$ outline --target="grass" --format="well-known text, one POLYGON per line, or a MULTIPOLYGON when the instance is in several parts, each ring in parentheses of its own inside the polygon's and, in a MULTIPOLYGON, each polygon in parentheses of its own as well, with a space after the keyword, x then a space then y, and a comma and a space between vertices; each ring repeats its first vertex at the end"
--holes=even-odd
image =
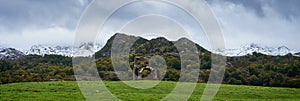
MULTIPOLYGON (((78 101, 85 100, 78 87, 76 82, 72 81, 66 82, 36 82, 16 83, 10 84, 0 85, 0 100, 3 101, 17 100, 26 101, 26 100, 33 101, 31 100, 38 101, 78 101)), ((267 87, 248 86, 234 85, 222 85, 214 99, 215 100, 229 101, 236 100, 240 101, 241 100, 246 100, 250 101, 259 100, 267 100, 272 101, 276 100, 283 101, 281 100, 295 101, 300 99, 300 89, 296 88, 289 88, 267 87)), ((118 81, 105 81, 105 84, 110 91, 120 99, 127 101, 151 100, 150 101, 162 99, 170 93, 176 85, 176 82, 163 81, 156 86, 152 88, 146 89, 141 89, 133 88, 128 86, 122 82, 118 81)), ((206 84, 198 83, 194 91, 189 100, 196 101, 200 100, 202 94, 206 84)), ((138 81, 141 82, 152 82, 150 81, 138 81)), ((178 95, 181 96, 181 94, 178 95)))

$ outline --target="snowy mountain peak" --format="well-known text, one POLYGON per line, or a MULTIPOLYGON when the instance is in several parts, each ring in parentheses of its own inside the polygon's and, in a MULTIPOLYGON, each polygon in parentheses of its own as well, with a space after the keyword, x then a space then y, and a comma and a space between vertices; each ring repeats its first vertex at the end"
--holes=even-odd
POLYGON ((14 60, 22 57, 26 55, 20 51, 17 50, 13 48, 8 48, 0 47, 0 60, 14 60))
POLYGON ((102 45, 90 43, 82 43, 77 47, 75 47, 80 49, 83 50, 89 50, 93 51, 98 50, 96 51, 100 50, 101 46, 102 45))
POLYGON ((292 55, 300 57, 300 52, 296 53, 295 53, 292 55))
POLYGON ((244 47, 255 48, 262 48, 258 45, 253 43, 248 46, 247 45, 244 47))
POLYGON ((87 43, 83 43, 78 46, 56 46, 54 47, 46 45, 34 45, 28 50, 23 52, 27 55, 42 55, 40 56, 49 55, 60 55, 69 57, 73 57, 74 55, 79 56, 89 56, 92 54, 86 54, 89 53, 93 53, 99 50, 100 50, 101 46, 99 44, 87 43))
POLYGON ((41 56, 53 54, 57 55, 70 56, 72 55, 72 47, 63 47, 59 46, 53 47, 45 45, 34 45, 28 50, 23 52, 27 55, 41 55, 41 56))
POLYGON ((281 46, 277 48, 269 47, 264 46, 256 44, 250 44, 245 46, 244 46, 238 49, 231 49, 219 50, 215 50, 215 53, 220 54, 226 56, 244 56, 250 54, 251 56, 253 52, 261 53, 263 54, 275 56, 282 56, 286 55, 290 53, 292 53, 290 49, 285 46, 281 46))
POLYGON ((49 55, 60 55, 69 57, 80 56, 92 56, 96 51, 100 50, 101 46, 102 45, 90 43, 83 43, 78 46, 58 46, 40 45, 34 45, 28 50, 18 49, 10 48, 0 47, 0 60, 13 60, 18 59, 26 55, 38 55, 42 56, 49 55))
POLYGON ((72 56, 92 56, 93 54, 101 49, 101 45, 97 44, 89 43, 81 43, 80 45, 76 47, 75 45, 72 56))
POLYGON ((285 55, 291 53, 291 50, 285 46, 280 46, 282 47, 278 47, 278 55, 282 55, 280 56, 285 55))

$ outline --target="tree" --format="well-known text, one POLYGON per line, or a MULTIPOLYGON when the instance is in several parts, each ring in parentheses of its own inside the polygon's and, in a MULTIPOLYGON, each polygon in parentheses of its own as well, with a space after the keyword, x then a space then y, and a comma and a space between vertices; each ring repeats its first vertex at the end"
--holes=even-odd
POLYGON ((166 80, 177 81, 179 80, 180 74, 177 70, 171 69, 167 69, 165 78, 166 80))
POLYGON ((250 84, 253 85, 257 86, 261 85, 261 82, 259 78, 258 79, 256 75, 253 75, 249 77, 250 84))
POLYGON ((237 80, 234 78, 230 78, 228 82, 230 84, 235 84, 239 85, 243 84, 241 80, 237 80))

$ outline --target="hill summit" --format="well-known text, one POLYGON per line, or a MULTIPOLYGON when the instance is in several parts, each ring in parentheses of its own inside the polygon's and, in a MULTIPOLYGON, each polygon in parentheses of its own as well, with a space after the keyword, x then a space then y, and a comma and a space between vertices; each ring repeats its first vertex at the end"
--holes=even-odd
MULTIPOLYGON (((192 41, 186 38, 181 38, 176 41, 170 41, 167 39, 163 37, 159 37, 149 40, 146 39, 141 37, 123 34, 121 33, 117 33, 111 37, 100 51, 96 52, 95 55, 96 58, 102 57, 106 57, 111 56, 111 52, 113 45, 116 47, 123 48, 128 50, 129 54, 140 54, 159 53, 179 53, 178 49, 179 50, 184 51, 192 50, 190 49, 180 49, 180 47, 186 46, 184 47, 189 47, 185 45, 194 45, 197 49, 198 53, 204 52, 208 52, 208 51, 199 45, 192 41)), ((194 46, 189 46, 192 47, 194 46)))

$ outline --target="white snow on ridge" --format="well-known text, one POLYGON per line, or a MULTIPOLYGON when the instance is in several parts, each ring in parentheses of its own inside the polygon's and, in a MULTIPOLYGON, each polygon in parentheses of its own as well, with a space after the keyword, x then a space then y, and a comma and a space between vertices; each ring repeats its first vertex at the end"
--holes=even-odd
MULTIPOLYGON (((17 59, 22 57, 26 55, 38 55, 42 56, 47 55, 60 55, 70 57, 84 56, 85 57, 92 56, 93 54, 101 49, 101 45, 97 44, 87 43, 83 43, 80 45, 75 47, 69 46, 55 46, 55 47, 44 45, 35 45, 33 46, 28 50, 17 49, 11 48, 0 47, 0 59, 11 60, 17 59)), ((295 56, 300 57, 300 52, 295 52, 284 46, 278 47, 279 48, 267 47, 255 44, 251 44, 245 46, 238 49, 234 49, 214 50, 213 53, 231 57, 238 56, 244 56, 250 54, 251 56, 253 52, 261 53, 263 54, 275 56, 282 56, 286 55, 290 53, 294 55, 295 56)))
POLYGON ((27 55, 41 55, 41 56, 53 54, 58 55, 68 56, 72 56, 72 47, 64 47, 58 46, 54 47, 43 45, 36 45, 32 46, 29 50, 22 51, 27 55))
POLYGON ((85 56, 83 57, 88 56, 92 56, 95 52, 99 51, 102 47, 102 46, 98 44, 87 43, 83 43, 77 47, 74 47, 73 51, 73 55, 71 55, 75 57, 80 56, 85 56))
POLYGON ((49 55, 60 55, 69 57, 78 56, 90 56, 97 51, 101 49, 101 46, 99 44, 95 44, 95 45, 91 43, 82 43, 81 45, 76 47, 77 46, 71 47, 73 46, 57 46, 53 47, 45 45, 36 45, 32 46, 29 50, 22 51, 27 55, 42 55, 40 56, 49 55))
POLYGON ((28 50, 19 49, 11 48, 0 47, 0 60, 13 60, 18 59, 26 55, 38 55, 42 56, 49 55, 58 55, 70 57, 74 57, 78 56, 87 57, 94 55, 93 54, 101 49, 101 46, 98 44, 87 43, 83 43, 78 46, 74 47, 70 46, 56 46, 54 47, 46 45, 34 45, 28 50))
POLYGON ((26 55, 20 51, 17 50, 13 48, 10 48, 0 47, 0 60, 4 59, 5 60, 14 60, 22 57, 26 55))
POLYGON ((294 56, 298 56, 300 55, 296 55, 295 52, 291 51, 290 49, 285 46, 282 46, 277 48, 262 46, 255 44, 251 44, 247 45, 238 49, 234 49, 214 50, 214 52, 212 53, 214 53, 226 56, 244 56, 250 54, 251 56, 253 52, 261 53, 263 54, 275 56, 282 56, 286 55, 290 53, 294 55, 294 56))

